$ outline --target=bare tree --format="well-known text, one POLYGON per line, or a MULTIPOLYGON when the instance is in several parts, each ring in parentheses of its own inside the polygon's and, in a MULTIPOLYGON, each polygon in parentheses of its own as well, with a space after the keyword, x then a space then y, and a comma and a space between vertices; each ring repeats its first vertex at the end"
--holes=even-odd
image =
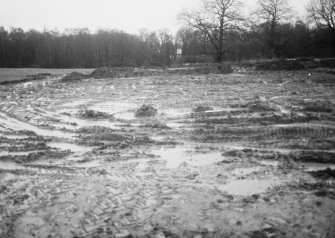
POLYGON ((162 29, 160 30, 159 30, 158 34, 160 42, 160 60, 165 64, 170 65, 171 63, 171 58, 175 56, 175 50, 176 52, 175 46, 173 41, 173 37, 169 30, 167 29, 162 29))
POLYGON ((285 21, 288 21, 292 16, 293 11, 292 10, 288 3, 288 0, 259 0, 258 3, 258 8, 256 12, 255 13, 257 17, 258 18, 264 21, 265 24, 268 24, 269 28, 268 37, 268 45, 270 49, 272 52, 276 50, 276 31, 279 24, 285 21))
POLYGON ((186 10, 181 13, 178 18, 186 23, 188 27, 194 28, 199 30, 205 34, 215 49, 216 53, 216 59, 219 63, 223 60, 223 56, 226 50, 224 41, 226 40, 225 35, 230 31, 241 29, 240 24, 243 19, 240 13, 240 9, 241 3, 237 0, 202 0, 202 8, 199 10, 188 11, 186 10))
POLYGON ((335 0, 311 0, 308 5, 307 10, 309 14, 309 17, 313 19, 319 28, 328 28, 332 33, 335 37, 335 0))

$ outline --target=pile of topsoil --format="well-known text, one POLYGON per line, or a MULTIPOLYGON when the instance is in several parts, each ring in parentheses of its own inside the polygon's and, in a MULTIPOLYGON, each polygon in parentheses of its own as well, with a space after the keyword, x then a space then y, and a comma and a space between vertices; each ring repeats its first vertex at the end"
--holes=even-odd
POLYGON ((279 61, 273 61, 263 62, 256 65, 256 70, 276 71, 283 70, 290 70, 288 71, 295 70, 301 70, 305 69, 305 68, 304 64, 295 60, 281 60, 279 61))
POLYGON ((118 78, 141 77, 156 76, 179 75, 202 74, 225 74, 232 73, 233 71, 230 66, 226 65, 208 65, 204 66, 191 67, 171 68, 154 68, 150 69, 144 68, 115 67, 104 67, 94 70, 91 74, 87 75, 77 72, 73 72, 62 79, 63 82, 68 82, 75 81, 88 78, 100 79, 109 78, 118 78))
POLYGON ((157 113, 157 109, 150 105, 142 105, 142 107, 141 107, 136 111, 135 116, 138 117, 152 117, 156 115, 157 113))
POLYGON ((85 74, 74 71, 74 72, 71 73, 65 76, 62 80, 63 82, 67 82, 76 81, 90 77, 88 76, 90 75, 85 75, 85 74))
MULTIPOLYGON (((274 71, 283 70, 299 70, 308 69, 325 68, 329 69, 330 68, 335 68, 335 59, 331 58, 322 59, 304 58, 296 58, 298 59, 288 60, 278 60, 263 62, 256 64, 256 70, 270 70, 274 71)), ((332 71, 326 70, 326 73, 332 73, 335 71, 332 71)))

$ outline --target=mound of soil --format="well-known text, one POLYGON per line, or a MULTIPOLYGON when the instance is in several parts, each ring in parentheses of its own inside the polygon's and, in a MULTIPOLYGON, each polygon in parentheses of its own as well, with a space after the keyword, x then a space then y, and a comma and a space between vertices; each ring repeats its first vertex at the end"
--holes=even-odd
POLYGON ((215 73, 222 74, 226 74, 233 73, 233 70, 231 66, 227 65, 221 65, 219 66, 218 66, 216 71, 213 72, 215 73))
POLYGON ((321 112, 327 113, 331 113, 333 110, 329 105, 317 103, 318 102, 314 102, 312 103, 308 103, 308 104, 304 106, 304 111, 314 112, 318 112, 323 113, 321 112))
POLYGON ((335 67, 333 68, 319 68, 315 70, 316 72, 320 73, 335 74, 335 67))
POLYGON ((206 74, 204 75, 211 74, 229 74, 233 72, 231 66, 227 65, 206 65, 204 66, 191 67, 187 68, 188 67, 182 68, 176 68, 178 69, 171 68, 167 70, 168 75, 169 74, 176 75, 183 75, 202 74, 206 74))
POLYGON ((153 106, 149 105, 144 105, 136 111, 135 116, 138 117, 152 117, 156 115, 157 113, 157 108, 156 110, 153 106))
POLYGON ((109 118, 113 118, 113 116, 106 113, 94 111, 95 110, 84 110, 79 112, 79 116, 86 118, 93 119, 109 118))
POLYGON ((321 67, 335 67, 335 59, 333 58, 329 58, 327 59, 321 59, 320 62, 321 67))
POLYGON ((170 126, 169 128, 166 124, 159 122, 151 122, 147 123, 143 126, 146 128, 161 129, 161 130, 164 129, 170 129, 170 126))
POLYGON ((110 68, 104 67, 103 68, 99 68, 93 71, 90 76, 93 78, 99 79, 102 78, 109 78, 113 76, 110 68))
POLYGON ((135 69, 131 68, 126 68, 128 67, 122 68, 118 68, 116 67, 112 68, 106 67, 102 67, 104 68, 99 68, 93 71, 90 76, 93 78, 97 79, 108 78, 121 78, 125 77, 142 76, 146 74, 143 72, 135 71, 135 69))
POLYGON ((122 68, 112 67, 114 68, 107 67, 99 68, 93 71, 89 77, 97 79, 108 78, 119 78, 140 77, 147 76, 170 75, 180 75, 203 74, 226 74, 234 72, 231 67, 227 65, 209 65, 211 66, 206 65, 206 66, 193 67, 175 68, 169 68, 165 69, 159 68, 148 69, 144 68, 132 68, 126 67, 122 68))
POLYGON ((335 154, 330 151, 328 152, 308 151, 302 151, 298 152, 291 152, 288 156, 294 160, 295 161, 308 162, 327 163, 334 163, 335 159, 334 155, 335 154))
POLYGON ((256 102, 252 102, 242 105, 241 104, 241 108, 249 108, 250 111, 255 112, 262 112, 266 111, 268 112, 275 111, 270 105, 264 102, 258 101, 254 101, 256 102))
POLYGON ((87 76, 89 75, 85 75, 85 74, 74 71, 74 72, 71 73, 65 76, 62 80, 64 82, 69 82, 81 80, 89 77, 87 76))
POLYGON ((209 106, 204 106, 200 105, 195 108, 193 108, 193 112, 204 112, 208 111, 213 110, 213 108, 209 106))
POLYGON ((328 169, 317 171, 313 171, 309 172, 311 175, 317 178, 326 179, 335 178, 335 170, 333 170, 329 168, 326 168, 328 169))
POLYGON ((291 71, 297 70, 301 70, 305 69, 305 67, 303 63, 293 60, 283 60, 279 61, 273 61, 265 62, 261 63, 256 66, 256 70, 268 70, 273 71, 286 70, 291 71))
POLYGON ((201 74, 229 74, 233 72, 232 68, 228 65, 220 65, 216 66, 209 66, 196 68, 195 67, 194 72, 201 74))
POLYGON ((127 137, 124 136, 116 133, 104 133, 99 136, 99 137, 101 140, 112 141, 123 141, 127 140, 127 137))

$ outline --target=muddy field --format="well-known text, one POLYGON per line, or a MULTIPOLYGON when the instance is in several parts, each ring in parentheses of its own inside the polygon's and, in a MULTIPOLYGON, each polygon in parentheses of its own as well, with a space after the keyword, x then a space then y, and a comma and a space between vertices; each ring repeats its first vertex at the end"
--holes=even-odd
POLYGON ((33 68, 24 68, 20 69, 6 68, 1 68, 0 71, 0 83, 6 81, 10 81, 21 80, 30 76, 41 74, 46 74, 44 73, 59 75, 59 76, 70 73, 74 71, 82 72, 83 73, 90 73, 94 70, 92 69, 53 69, 33 68))
POLYGON ((258 72, 254 71, 225 74, 173 74, 118 78, 87 79, 64 82, 63 76, 53 76, 34 81, 0 86, 0 237, 256 237, 335 237, 335 75, 313 71, 296 71, 258 72))

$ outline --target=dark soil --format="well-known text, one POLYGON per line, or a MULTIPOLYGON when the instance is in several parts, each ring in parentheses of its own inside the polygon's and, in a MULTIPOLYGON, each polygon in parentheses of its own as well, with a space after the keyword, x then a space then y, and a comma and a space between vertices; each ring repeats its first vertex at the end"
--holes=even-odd
POLYGON ((76 81, 84 79, 89 77, 89 76, 82 73, 77 72, 73 72, 65 76, 62 80, 64 82, 76 82, 76 81))
MULTIPOLYGON (((61 78, 52 76, 27 83, 0 86, 0 211, 0 237, 238 237, 335 237, 335 180, 334 176, 335 154, 334 75, 313 70, 243 71, 229 74, 221 73, 216 64, 208 65, 182 65, 178 68, 106 68, 98 70, 84 80, 76 79, 65 85, 61 78)), ((307 59, 299 61, 303 64, 311 61, 307 59)))
POLYGON ((143 105, 136 111, 135 116, 138 117, 154 117, 157 113, 157 109, 150 105, 143 105))
POLYGON ((256 70, 269 70, 273 71, 284 70, 290 70, 288 71, 295 70, 301 70, 305 69, 305 66, 300 62, 298 62, 294 60, 290 61, 286 60, 282 60, 280 61, 272 61, 260 63, 256 65, 256 70))

